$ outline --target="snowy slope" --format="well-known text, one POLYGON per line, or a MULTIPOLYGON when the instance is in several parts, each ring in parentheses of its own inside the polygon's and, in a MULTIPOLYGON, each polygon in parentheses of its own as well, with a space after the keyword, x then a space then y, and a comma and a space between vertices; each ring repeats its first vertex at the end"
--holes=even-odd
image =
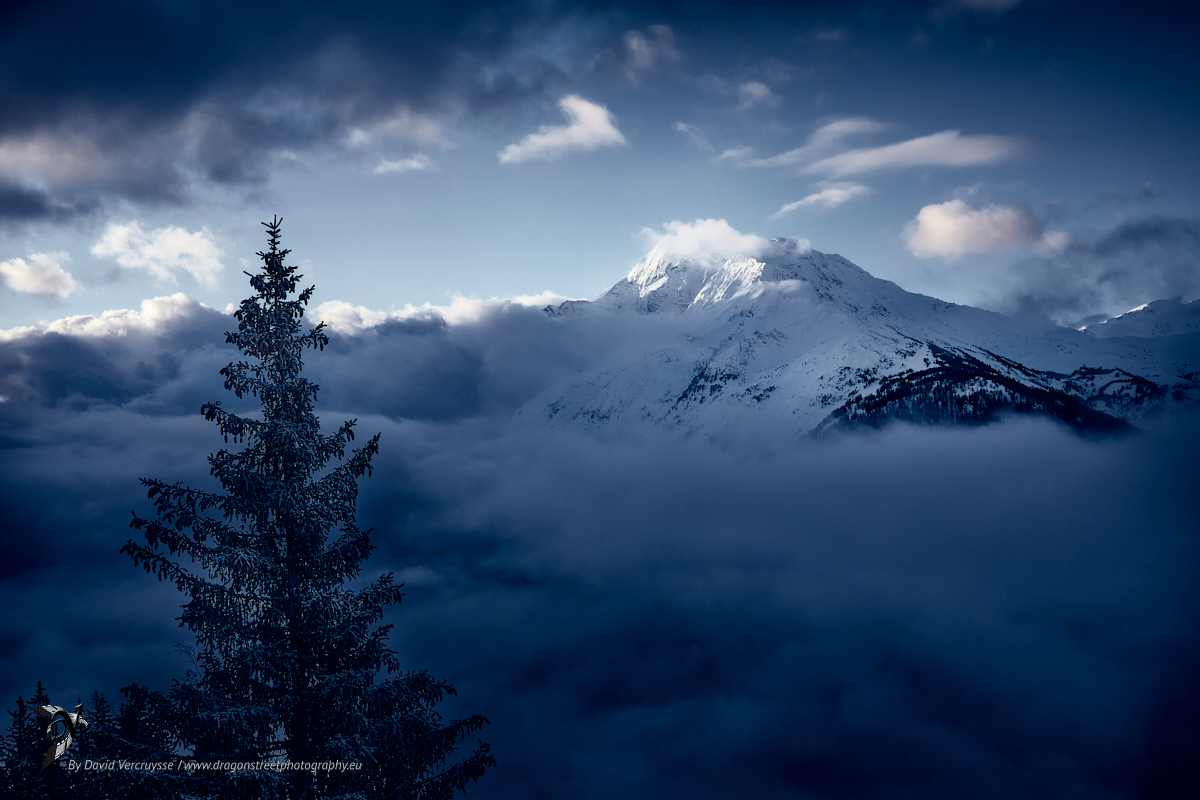
POLYGON ((649 424, 714 433, 755 421, 796 435, 854 424, 877 424, 894 418, 943 422, 982 422, 1002 412, 1048 414, 1082 430, 1118 430, 1159 409, 1173 398, 1194 395, 1200 336, 1173 336, 1157 340, 1106 338, 1049 326, 1020 324, 1001 315, 908 292, 893 283, 875 278, 840 256, 818 253, 793 240, 775 240, 758 252, 727 259, 713 255, 678 257, 657 247, 622 280, 593 302, 572 301, 546 310, 565 326, 584 318, 603 318, 616 336, 631 339, 608 364, 542 393, 519 412, 533 423, 624 429, 649 424))
POLYGON ((1200 301, 1184 303, 1179 298, 1171 300, 1158 300, 1142 305, 1116 317, 1083 328, 1084 332, 1099 337, 1133 336, 1145 338, 1152 338, 1200 332, 1200 301))

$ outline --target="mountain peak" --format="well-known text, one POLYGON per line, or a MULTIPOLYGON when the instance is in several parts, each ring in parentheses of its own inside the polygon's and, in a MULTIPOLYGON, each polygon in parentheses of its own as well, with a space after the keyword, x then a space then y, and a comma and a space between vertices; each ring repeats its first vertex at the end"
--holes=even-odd
POLYGON ((1200 299, 1185 303, 1181 298, 1158 300, 1144 304, 1110 319, 1081 328, 1085 333, 1102 338, 1129 336, 1148 338, 1178 335, 1200 331, 1200 299))
POLYGON ((632 306, 645 313, 679 313, 696 306, 710 306, 737 298, 757 295, 768 288, 798 289, 801 283, 811 284, 819 294, 827 296, 833 286, 843 286, 848 276, 857 284, 876 280, 863 270, 840 256, 826 254, 813 250, 804 240, 778 238, 756 242, 754 246, 729 256, 713 251, 681 251, 668 240, 662 241, 637 263, 627 276, 598 298, 601 305, 632 306))
MULTIPOLYGON (((594 302, 570 301, 547 312, 556 317, 586 312, 593 320, 609 318, 619 355, 565 384, 549 388, 522 412, 550 424, 637 426, 648 423, 689 431, 734 431, 745 422, 802 435, 855 425, 879 425, 893 419, 975 425, 1008 414, 1035 414, 1053 417, 1079 430, 1116 432, 1161 409, 1167 400, 1191 403, 1197 398, 1195 348, 1130 346, 1065 329, 1031 329, 1002 315, 909 292, 858 267, 839 255, 817 252, 798 240, 755 238, 730 256, 715 247, 672 247, 662 241, 621 280, 594 302)), ((1175 314, 1177 304, 1153 304, 1126 315, 1127 320, 1175 314)))

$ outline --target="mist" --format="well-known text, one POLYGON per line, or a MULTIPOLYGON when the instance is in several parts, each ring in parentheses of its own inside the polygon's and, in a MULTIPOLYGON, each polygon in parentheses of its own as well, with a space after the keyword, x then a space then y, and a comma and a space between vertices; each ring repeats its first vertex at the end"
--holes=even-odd
MULTIPOLYGON (((406 598, 386 619, 403 664, 453 682, 460 693, 442 706, 446 717, 483 713, 498 766, 468 792, 480 798, 597 797, 1163 797, 1192 780, 1200 744, 1198 545, 1193 501, 1200 427, 1189 417, 1165 418, 1126 438, 1086 439, 1051 421, 1013 418, 979 428, 893 426, 877 431, 798 441, 751 428, 715 441, 646 427, 635 438, 540 427, 512 413, 548 384, 621 352, 622 342, 578 322, 571 339, 539 310, 496 306, 464 325, 429 319, 390 322, 308 356, 324 426, 357 417, 360 438, 383 434, 373 476, 363 481, 358 518, 377 546, 361 580, 389 571, 406 584, 406 598)), ((0 343, 7 401, 0 405, 6 464, 0 490, 6 520, 0 602, 12 610, 0 623, 0 685, 9 708, 40 679, 63 705, 136 682, 164 689, 190 665, 174 647, 185 635, 176 622, 182 595, 138 570, 118 550, 130 536, 130 510, 149 510, 139 476, 210 487, 206 455, 228 445, 198 413, 200 402, 224 398, 217 370, 236 353, 216 343, 229 318, 197 306, 169 323, 101 335, 29 334, 0 343)))

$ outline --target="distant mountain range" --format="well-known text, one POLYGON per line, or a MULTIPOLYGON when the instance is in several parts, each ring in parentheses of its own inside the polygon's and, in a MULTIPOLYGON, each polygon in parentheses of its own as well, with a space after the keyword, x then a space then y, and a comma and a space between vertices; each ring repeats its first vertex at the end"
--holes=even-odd
POLYGON ((794 240, 776 238, 759 252, 730 258, 711 255, 677 256, 660 244, 623 279, 594 301, 570 301, 545 310, 567 326, 574 320, 607 321, 612 335, 630 340, 607 361, 541 393, 517 412, 528 422, 540 425, 624 429, 647 425, 664 426, 690 433, 720 433, 753 418, 786 435, 802 435, 902 420, 925 423, 980 424, 1008 414, 1050 416, 1082 432, 1120 432, 1175 406, 1196 406, 1200 400, 1200 302, 1158 301, 1083 330, 1014 320, 999 314, 911 293, 875 277, 840 256, 821 254, 794 240))

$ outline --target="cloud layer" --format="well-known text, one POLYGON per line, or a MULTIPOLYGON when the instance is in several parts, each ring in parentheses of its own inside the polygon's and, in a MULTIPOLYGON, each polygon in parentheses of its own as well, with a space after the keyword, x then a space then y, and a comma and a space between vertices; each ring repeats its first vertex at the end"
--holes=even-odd
MULTIPOLYGON (((548 381, 574 373, 613 342, 614 331, 516 304, 496 305, 449 324, 439 313, 385 319, 306 357, 326 426, 357 416, 362 433, 384 433, 374 475, 363 483, 358 520, 376 530, 368 574, 392 570, 407 584, 405 603, 388 616, 403 663, 451 680, 460 691, 444 713, 483 713, 500 767, 471 789, 481 797, 784 797, 1138 797, 1187 773, 1200 741, 1195 570, 1200 564, 1190 498, 1200 431, 1182 425, 1119 441, 1087 442, 1045 422, 1014 422, 968 431, 900 428, 787 448, 685 439, 657 430, 614 441, 517 426, 508 415, 548 381)), ((115 690, 133 680, 163 688, 187 666, 174 656, 178 593, 138 572, 117 551, 128 536, 129 508, 146 509, 140 475, 208 486, 206 454, 225 445, 197 408, 224 395, 217 370, 236 355, 223 343, 229 316, 165 297, 110 329, 89 321, 91 333, 31 332, 0 343, 0 439, 8 467, 0 478, 5 553, 0 599, 7 608, 40 610, 0 620, 0 684, 9 705, 41 678, 54 696, 115 690), (52 603, 68 575, 72 601, 52 603)))

